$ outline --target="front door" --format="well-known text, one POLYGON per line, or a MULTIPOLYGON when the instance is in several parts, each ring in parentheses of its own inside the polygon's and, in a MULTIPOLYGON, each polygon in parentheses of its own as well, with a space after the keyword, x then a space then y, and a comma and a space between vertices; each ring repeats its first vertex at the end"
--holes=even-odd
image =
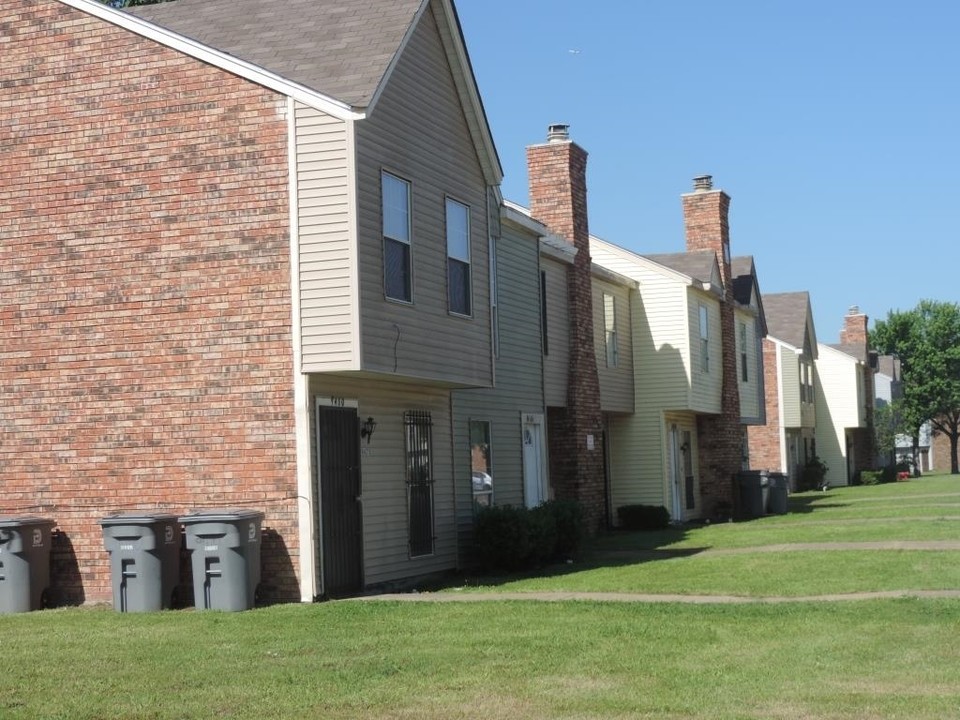
POLYGON ((547 500, 545 488, 544 464, 543 429, 543 416, 535 414, 524 414, 522 427, 523 439, 522 446, 525 502, 527 507, 535 507, 547 500))
POLYGON ((678 522, 683 520, 683 491, 685 475, 683 464, 683 458, 684 454, 681 448, 682 444, 680 430, 676 424, 672 424, 670 428, 669 439, 671 506, 671 515, 673 520, 678 522))
POLYGON ((361 484, 358 411, 353 407, 319 405, 318 410, 318 430, 320 526, 323 590, 325 595, 334 597, 355 593, 362 589, 363 578, 362 561, 362 518, 360 498, 361 484))

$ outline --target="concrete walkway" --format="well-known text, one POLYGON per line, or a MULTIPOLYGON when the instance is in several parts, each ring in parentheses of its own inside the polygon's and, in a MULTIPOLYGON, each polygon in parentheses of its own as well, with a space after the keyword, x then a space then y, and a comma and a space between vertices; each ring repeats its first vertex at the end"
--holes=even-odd
POLYGON ((607 592, 567 592, 563 591, 547 592, 536 591, 526 592, 461 592, 457 591, 389 594, 366 596, 336 602, 374 602, 469 603, 515 601, 558 602, 580 601, 622 603, 738 604, 771 604, 854 601, 877 599, 917 598, 925 599, 932 598, 960 599, 960 590, 897 590, 885 591, 791 597, 775 596, 758 597, 727 595, 643 594, 607 592))

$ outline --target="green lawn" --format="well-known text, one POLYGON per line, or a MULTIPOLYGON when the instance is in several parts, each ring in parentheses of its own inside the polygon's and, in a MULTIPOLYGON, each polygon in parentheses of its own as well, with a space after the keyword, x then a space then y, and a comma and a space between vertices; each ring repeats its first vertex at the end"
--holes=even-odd
MULTIPOLYGON (((182 611, 125 616, 103 608, 66 609, 0 617, 0 718, 142 718, 181 720, 200 718, 557 718, 848 719, 905 718, 927 720, 960 716, 959 600, 905 599, 746 605, 499 601, 476 603, 339 602, 308 606, 280 606, 234 614, 182 611)), ((677 577, 687 593, 727 591, 742 595, 808 595, 857 589, 957 589, 960 551, 799 550, 776 553, 758 551, 767 544, 877 540, 943 540, 944 528, 957 527, 954 487, 960 488, 960 479, 934 478, 882 487, 844 489, 792 499, 799 512, 787 517, 652 535, 617 534, 599 541, 594 559, 617 557, 608 567, 565 567, 551 575, 490 585, 492 590, 570 587, 585 590, 677 591, 677 577), (926 516, 903 520, 875 511, 914 507, 921 496, 930 507, 926 516), (655 561, 651 550, 711 550, 655 561), (630 552, 647 558, 630 561, 630 552)))

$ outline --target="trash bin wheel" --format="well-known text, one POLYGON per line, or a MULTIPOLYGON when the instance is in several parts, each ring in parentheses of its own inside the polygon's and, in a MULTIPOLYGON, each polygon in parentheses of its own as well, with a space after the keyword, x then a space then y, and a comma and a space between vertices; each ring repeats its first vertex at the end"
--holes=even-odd
POLYGON ((40 608, 45 609, 51 607, 50 602, 50 595, 48 589, 44 589, 41 593, 40 598, 40 608))

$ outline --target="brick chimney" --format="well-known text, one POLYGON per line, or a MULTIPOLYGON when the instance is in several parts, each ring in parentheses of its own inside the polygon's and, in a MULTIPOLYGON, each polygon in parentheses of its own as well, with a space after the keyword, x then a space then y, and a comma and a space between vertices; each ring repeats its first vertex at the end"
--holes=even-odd
POLYGON ((868 335, 867 331, 868 319, 867 315, 861 313, 859 307, 855 305, 850 307, 844 319, 844 324, 840 334, 840 343, 846 345, 855 345, 860 348, 864 348, 865 353, 868 349, 868 335))
POLYGON ((864 392, 862 413, 866 419, 866 427, 859 427, 851 432, 853 439, 853 461, 850 465, 855 473, 875 468, 876 462, 874 422, 875 388, 875 366, 871 358, 868 333, 868 316, 860 311, 859 307, 855 305, 850 307, 844 318, 844 323, 840 333, 840 343, 857 349, 858 355, 864 364, 858 370, 862 375, 862 384, 864 392))
POLYGON ((721 411, 719 415, 698 415, 698 454, 702 503, 706 515, 724 515, 733 509, 733 490, 734 476, 742 468, 743 436, 744 428, 741 424, 737 366, 734 304, 728 217, 730 198, 723 190, 714 189, 711 175, 702 175, 695 178, 693 192, 682 195, 682 200, 687 252, 711 250, 716 253, 723 284, 723 299, 720 305, 721 349, 721 411))
POLYGON ((606 497, 602 447, 603 426, 595 350, 592 301, 592 281, 587 212, 586 151, 570 140, 567 125, 549 126, 547 143, 527 147, 527 157, 531 215, 577 248, 575 263, 567 269, 567 283, 569 327, 569 355, 567 401, 566 408, 548 408, 548 430, 551 460, 551 480, 556 498, 577 500, 582 505, 591 531, 599 529, 606 521, 606 497))

